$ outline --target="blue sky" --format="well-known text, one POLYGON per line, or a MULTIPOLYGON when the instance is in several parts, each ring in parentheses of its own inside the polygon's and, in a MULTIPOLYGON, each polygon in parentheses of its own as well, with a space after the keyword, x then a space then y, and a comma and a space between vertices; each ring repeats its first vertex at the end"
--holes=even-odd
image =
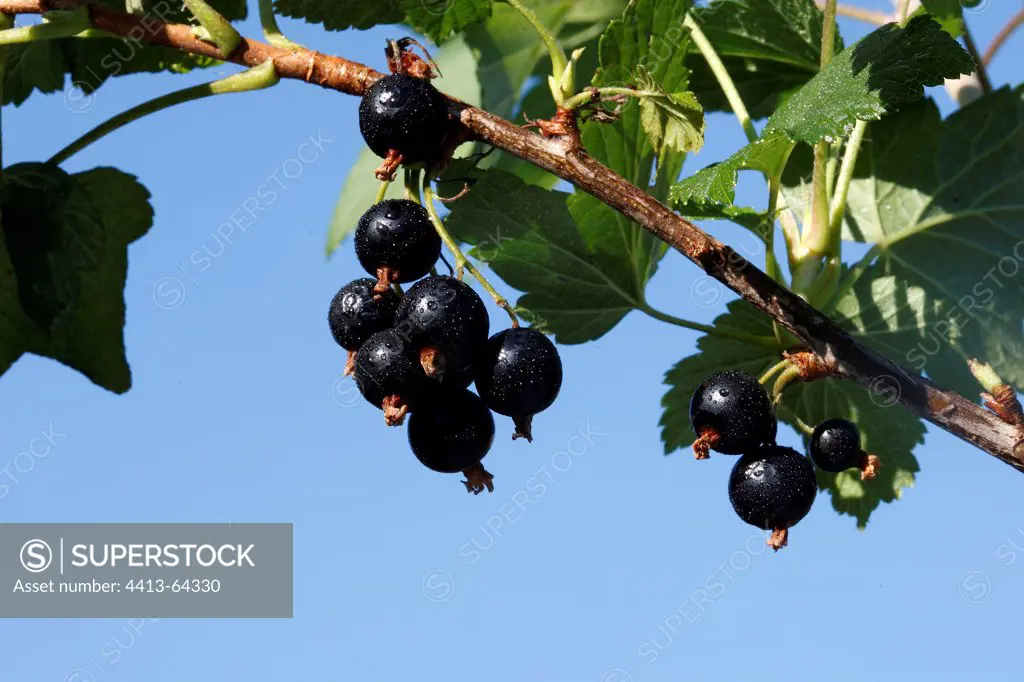
MULTIPOLYGON (((140 176, 152 193, 157 223, 130 251, 126 339, 135 387, 125 396, 110 395, 53 361, 26 356, 0 380, 0 468, 15 476, 0 503, 0 522, 283 521, 295 523, 295 617, 291 620, 0 620, 5 682, 297 680, 327 679, 566 680, 592 682, 703 680, 1020 679, 1018 606, 1024 599, 1024 509, 1019 505, 1021 478, 1006 466, 934 428, 917 452, 923 471, 901 502, 878 509, 865 533, 832 512, 824 495, 778 555, 765 550, 762 534, 734 517, 724 489, 732 457, 697 464, 685 452, 665 459, 657 430, 663 372, 694 349, 695 334, 633 314, 599 342, 561 348, 566 380, 558 403, 535 420, 535 443, 513 442, 505 419, 486 463, 497 479, 493 495, 468 496, 456 479, 427 471, 409 453, 403 429, 387 429, 350 383, 336 383, 345 359, 326 329, 326 308, 337 287, 362 274, 348 245, 326 263, 322 243, 341 183, 361 147, 354 99, 292 81, 271 90, 200 101, 127 127, 71 159, 69 171, 111 164, 140 176), (215 232, 274 174, 284 184, 272 205, 244 232, 218 242, 215 232), (40 433, 51 431, 55 443, 45 456, 16 459, 40 433)), ((58 93, 4 112, 5 162, 42 159, 112 114, 168 90, 236 71, 226 66, 189 76, 115 78, 84 113, 69 113, 58 93)), ((677 254, 669 254, 648 290, 652 304, 675 315, 709 322, 720 310, 682 295, 700 272, 677 254)), ((285 21, 297 41, 381 68, 385 29, 330 34, 285 21)), ((709 119, 708 144, 687 166, 689 172, 722 158, 744 142, 734 118, 717 114, 709 119)), ((1012 13, 1014 2, 994 2, 970 20, 983 46, 1012 13)), ((995 83, 1019 82, 1024 39, 1003 51, 990 72, 995 83)), ((743 232, 720 224, 707 226, 728 242, 745 244, 743 232)), ((747 201, 763 201, 760 186, 741 185, 747 201)), ((860 36, 867 27, 843 21, 844 36, 860 36)), ((781 442, 797 445, 796 435, 784 428, 781 442)))

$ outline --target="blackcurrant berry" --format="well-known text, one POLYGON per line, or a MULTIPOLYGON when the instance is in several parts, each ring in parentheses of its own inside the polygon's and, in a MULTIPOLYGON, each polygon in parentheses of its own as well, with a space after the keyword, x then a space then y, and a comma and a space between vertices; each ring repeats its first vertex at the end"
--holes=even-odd
POLYGON ((776 550, 786 545, 788 537, 788 529, 804 518, 811 508, 816 497, 817 487, 814 468, 810 460, 791 448, 775 445, 768 445, 756 449, 743 456, 734 466, 729 481, 729 497, 735 511, 742 520, 761 529, 773 531, 767 543, 776 550))
POLYGON ((356 255, 364 270, 378 278, 376 290, 379 294, 395 282, 401 283, 415 281, 427 274, 437 261, 441 250, 441 239, 433 226, 425 209, 415 202, 405 199, 388 199, 372 206, 359 219, 354 238, 356 255))
POLYGON ((493 416, 477 396, 465 389, 446 389, 440 388, 433 391, 410 417, 408 432, 410 445, 414 453, 421 463, 432 470, 443 473, 463 472, 467 479, 464 483, 469 491, 477 494, 484 489, 493 490, 492 476, 479 464, 491 447, 495 431, 493 416))
POLYGON ((880 465, 879 459, 874 455, 869 455, 862 450, 860 433, 856 425, 844 419, 831 419, 822 422, 815 428, 811 437, 809 451, 812 459, 817 466, 825 471, 834 473, 856 468, 860 470, 862 481, 874 478, 880 465))
POLYGON ((355 280, 342 287, 331 301, 328 317, 331 332, 336 342, 349 352, 345 375, 351 374, 354 369, 355 352, 373 334, 393 326, 395 314, 399 303, 399 296, 390 288, 379 294, 374 293, 375 280, 365 278, 355 280))
POLYGON ((531 422, 532 416, 548 408, 555 400, 561 387, 563 375, 561 361, 555 346, 545 335, 533 329, 523 328, 511 328, 497 333, 489 339, 480 360, 476 381, 477 390, 486 405, 497 413, 512 417, 516 428, 513 439, 523 437, 532 442, 531 422))
POLYGON ((774 443, 777 431, 777 424, 772 403, 766 392, 757 379, 743 372, 730 370, 713 374, 698 386, 690 402, 690 423, 698 437, 692 446, 697 459, 707 459, 709 448, 724 454, 742 454, 760 445, 774 443))
POLYGON ((427 277, 414 284, 404 295, 396 314, 396 327, 409 341, 419 356, 420 363, 428 376, 441 379, 445 383, 464 387, 469 385, 475 375, 477 359, 487 340, 489 329, 489 317, 482 300, 470 286, 450 276, 440 275, 427 277))
POLYGON ((387 329, 371 336, 359 349, 356 355, 354 378, 361 393, 366 400, 385 412, 385 421, 389 426, 400 425, 423 388, 422 374, 416 363, 414 354, 402 336, 394 329, 387 329))
POLYGON ((428 80, 401 74, 394 74, 383 77, 374 83, 363 97, 359 107, 359 120, 360 130, 368 146, 377 155, 386 159, 392 150, 401 156, 404 163, 415 163, 433 161, 437 155, 444 137, 448 121, 447 101, 428 80))

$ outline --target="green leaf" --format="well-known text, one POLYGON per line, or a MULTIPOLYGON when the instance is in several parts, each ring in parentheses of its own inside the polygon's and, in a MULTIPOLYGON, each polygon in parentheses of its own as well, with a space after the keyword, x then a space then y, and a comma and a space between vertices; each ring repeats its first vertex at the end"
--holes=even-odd
POLYGON ((943 121, 934 102, 926 101, 871 126, 849 192, 845 237, 875 243, 880 257, 864 277, 891 275, 921 289, 940 310, 932 312, 921 341, 910 338, 897 347, 897 359, 968 395, 978 392, 964 366, 964 356, 977 357, 993 364, 999 374, 1019 388, 1024 387, 1024 275, 1024 189, 1024 86, 1014 89, 1004 88, 965 107, 943 121))
POLYGON ((18 297, 22 310, 43 330, 49 332, 60 325, 62 320, 78 303, 81 273, 97 261, 102 245, 102 235, 91 229, 98 218, 93 211, 84 215, 68 206, 75 184, 74 180, 64 171, 54 166, 40 163, 26 163, 10 167, 3 173, 3 219, 8 228, 5 232, 6 247, 18 282, 18 297))
POLYGON ((681 213, 686 217, 695 220, 727 220, 745 227, 766 242, 770 238, 769 230, 774 229, 774 225, 768 222, 768 213, 752 208, 732 205, 710 204, 686 204, 681 213))
POLYGON ((963 31, 963 0, 922 0, 923 7, 919 12, 926 12, 939 22, 943 29, 954 38, 959 38, 963 31))
POLYGON ((662 156, 669 150, 682 153, 699 151, 703 147, 705 123, 703 111, 692 92, 666 93, 645 69, 641 68, 636 77, 639 88, 656 94, 642 98, 639 103, 641 123, 653 148, 662 156))
MULTIPOLYGON (((757 377, 781 360, 780 351, 774 352, 769 348, 717 335, 702 335, 697 342, 697 353, 685 358, 666 373, 665 382, 669 387, 661 402, 664 409, 660 422, 665 455, 688 448, 696 438, 689 422, 689 404, 694 391, 710 374, 729 369, 743 371, 757 377)), ((724 333, 732 331, 769 337, 774 337, 771 320, 743 300, 728 303, 728 311, 715 319, 712 326, 724 333)))
POLYGON ((735 191, 739 170, 756 170, 771 176, 779 176, 794 145, 783 135, 770 135, 751 142, 724 161, 709 166, 673 186, 670 195, 677 209, 685 215, 700 215, 687 212, 695 209, 706 210, 711 207, 724 211, 735 201, 735 191))
POLYGON ((399 0, 276 0, 275 5, 276 11, 283 16, 305 20, 310 23, 321 23, 328 31, 346 30, 351 28, 364 30, 380 24, 393 24, 402 22, 406 16, 399 0))
MULTIPOLYGON (((627 7, 621 19, 610 22, 600 41, 600 68, 593 81, 594 86, 620 85, 633 78, 634 69, 645 69, 650 78, 671 93, 686 91, 688 71, 682 63, 690 40, 678 30, 691 3, 687 0, 638 0, 627 7)), ((580 232, 591 246, 594 260, 617 278, 617 286, 630 298, 632 307, 642 307, 646 285, 668 248, 664 242, 590 195, 577 191, 568 200, 569 210, 580 232)), ((582 126, 582 141, 588 152, 638 187, 645 188, 659 200, 666 200, 668 186, 680 175, 685 155, 668 148, 659 149, 657 174, 651 183, 655 151, 648 140, 639 106, 632 100, 626 103, 619 122, 613 125, 589 122, 582 126)))
POLYGON ((783 133, 793 140, 813 144, 822 139, 835 140, 848 134, 857 120, 876 120, 922 97, 924 86, 941 85, 946 78, 955 78, 974 71, 974 63, 969 54, 927 15, 913 18, 902 31, 895 23, 880 27, 855 45, 838 54, 825 69, 782 105, 768 121, 765 133, 783 133))
POLYGON ((454 33, 462 32, 467 26, 484 21, 490 17, 492 9, 492 0, 400 0, 400 5, 405 12, 408 22, 436 43, 441 44, 454 33))
MULTIPOLYGON (((801 86, 818 72, 824 15, 812 0, 720 0, 707 7, 694 10, 694 17, 722 60, 750 113, 756 117, 767 116, 774 110, 780 95, 801 86)), ((698 51, 693 47, 685 64, 692 70, 691 87, 706 111, 732 111, 717 80, 698 51)), ((836 52, 842 49, 841 39, 836 35, 836 52)))
POLYGON ((20 164, 3 170, 3 239, 0 244, 0 317, 6 322, 0 337, 0 373, 25 351, 52 358, 78 370, 103 388, 120 393, 129 389, 131 380, 123 345, 124 307, 123 292, 127 267, 126 246, 146 233, 153 222, 148 191, 132 176, 111 168, 100 168, 70 176, 42 164, 20 164), (55 210, 41 213, 26 204, 43 193, 50 193, 55 210))
MULTIPOLYGON (((185 73, 194 69, 221 64, 219 60, 190 54, 169 48, 142 43, 136 38, 120 38, 60 39, 8 46, 8 67, 4 73, 3 104, 21 105, 35 90, 44 93, 57 92, 73 86, 87 95, 99 88, 109 77, 147 72, 185 73)), ((182 5, 159 0, 147 0, 144 4, 150 17, 176 23, 189 23, 192 17, 182 5)), ((240 20, 246 17, 245 0, 211 0, 210 5, 230 20, 240 20)), ((91 106, 91 100, 80 94, 68 92, 64 104, 74 111, 81 111, 91 106)), ((103 0, 102 4, 125 11, 125 0, 103 0)))
MULTIPOLYGON (((373 172, 380 164, 382 160, 365 146, 359 153, 348 173, 329 226, 325 253, 330 256, 334 251, 355 228, 359 217, 374 203, 380 184, 373 172)), ((457 37, 446 44, 436 56, 436 61, 443 76, 433 82, 445 93, 476 106, 481 102, 480 85, 476 78, 476 59, 462 37, 457 37)), ((387 191, 386 198, 397 198, 403 196, 404 188, 401 182, 393 182, 387 191)))
MULTIPOLYGON (((901 498, 903 488, 913 487, 916 473, 920 468, 913 454, 913 449, 924 441, 925 428, 919 419, 897 403, 889 403, 889 396, 875 394, 852 382, 829 378, 796 386, 788 390, 783 404, 807 424, 813 425, 830 418, 844 418, 856 424, 861 433, 863 450, 878 456, 882 465, 875 479, 861 482, 859 470, 850 470, 834 474, 817 470, 819 488, 830 492, 833 509, 856 518, 858 527, 864 528, 873 512, 881 502, 890 503, 901 498)), ((792 419, 784 412, 780 418, 792 424, 792 419)))
POLYGON ((637 283, 638 271, 650 271, 652 259, 648 243, 639 241, 624 242, 622 233, 603 233, 601 220, 585 220, 586 216, 571 216, 566 202, 577 197, 529 185, 510 173, 498 170, 479 171, 481 177, 466 196, 454 203, 447 224, 454 237, 475 247, 470 254, 488 264, 494 272, 512 287, 526 293, 518 300, 518 306, 536 327, 555 335, 560 343, 581 343, 598 338, 612 328, 631 310, 643 304, 643 283, 637 283))
MULTIPOLYGON (((917 418, 884 393, 873 393, 852 382, 827 379, 789 387, 785 393, 779 415, 783 421, 795 425, 794 415, 811 426, 829 418, 845 418, 856 423, 861 431, 865 448, 881 457, 883 467, 873 481, 861 482, 856 472, 834 474, 818 473, 819 488, 830 493, 833 506, 838 512, 854 516, 862 527, 881 502, 890 502, 899 498, 901 490, 912 485, 918 466, 912 451, 923 440, 924 428, 917 418)), ((697 342, 698 353, 682 360, 667 373, 665 382, 670 388, 661 401, 664 409, 660 424, 666 454, 688 447, 696 437, 689 425, 689 402, 697 386, 711 373, 728 369, 740 370, 757 377, 779 361, 781 352, 720 336, 704 335, 697 342)), ((728 304, 728 312, 715 319, 715 329, 768 336, 772 335, 772 321, 745 301, 737 300, 728 304)), ((853 327, 853 321, 843 320, 844 326, 853 327)))

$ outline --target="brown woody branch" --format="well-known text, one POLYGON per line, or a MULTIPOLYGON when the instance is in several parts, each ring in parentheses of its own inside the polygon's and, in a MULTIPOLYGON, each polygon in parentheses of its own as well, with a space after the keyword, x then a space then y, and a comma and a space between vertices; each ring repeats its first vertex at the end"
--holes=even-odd
MULTIPOLYGON (((889 406, 899 401, 913 412, 1019 470, 1024 471, 1024 431, 956 393, 941 388, 861 344, 823 314, 766 275, 725 244, 712 237, 587 154, 574 136, 546 138, 458 100, 451 100, 452 109, 464 127, 467 138, 478 140, 517 156, 574 184, 644 227, 789 330, 841 377, 851 379, 867 387, 878 404, 889 406)), ((363 65, 344 59, 302 49, 287 51, 247 38, 226 58, 214 45, 195 39, 191 27, 121 13, 99 5, 89 5, 94 27, 135 40, 253 67, 272 59, 280 77, 298 79, 353 95, 361 95, 381 74, 363 65)), ((42 0, 0 0, 0 13, 35 13, 56 8, 56 4, 44 7, 42 0)), ((77 0, 55 0, 63 7, 73 6, 77 0)))

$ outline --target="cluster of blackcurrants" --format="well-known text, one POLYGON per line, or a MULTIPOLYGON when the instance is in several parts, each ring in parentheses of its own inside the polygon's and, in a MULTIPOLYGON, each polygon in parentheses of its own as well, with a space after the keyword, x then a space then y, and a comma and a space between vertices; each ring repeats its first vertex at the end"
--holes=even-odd
POLYGON ((794 449, 776 444, 777 424, 772 401, 756 378, 740 371, 724 371, 709 376, 696 390, 690 402, 690 423, 698 438, 692 445, 697 459, 707 459, 709 450, 742 457, 733 467, 728 486, 730 501, 738 516, 747 523, 772 532, 767 543, 777 551, 787 544, 788 529, 804 518, 811 508, 818 492, 814 465, 827 472, 840 472, 853 468, 860 469, 862 479, 873 478, 880 465, 878 458, 863 451, 860 444, 860 434, 855 424, 843 419, 829 419, 817 425, 810 437, 810 460, 794 449))
MULTIPOLYGON (((387 425, 401 425, 409 414, 408 436, 413 453, 427 468, 444 473, 464 473, 466 487, 474 493, 493 489, 491 476, 480 463, 491 447, 496 427, 490 411, 512 417, 516 428, 513 437, 532 440, 531 418, 554 403, 562 384, 562 365, 554 344, 541 332, 515 325, 489 337, 489 315, 479 295, 458 277, 431 274, 441 254, 442 241, 425 208, 411 199, 388 199, 371 206, 359 219, 354 236, 356 255, 363 268, 374 277, 358 279, 342 287, 331 302, 328 319, 335 341, 349 352, 345 374, 353 376, 362 396, 384 412, 387 425), (416 282, 403 294, 399 284, 416 282), (477 394, 467 390, 475 382, 477 394)), ((400 73, 380 79, 368 92, 360 108, 360 128, 369 146, 379 155, 404 163, 420 161, 431 151, 414 143, 425 133, 415 122, 431 111, 438 123, 446 114, 429 82, 400 73)))

